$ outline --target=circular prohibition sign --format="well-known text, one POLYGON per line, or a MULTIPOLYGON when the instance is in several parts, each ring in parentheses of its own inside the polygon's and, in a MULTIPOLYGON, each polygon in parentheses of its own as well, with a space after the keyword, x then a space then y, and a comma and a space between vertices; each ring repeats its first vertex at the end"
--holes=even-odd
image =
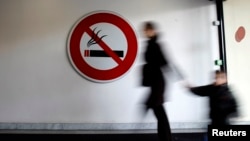
MULTIPOLYGON (((137 40, 136 35, 133 29, 128 22, 116 14, 112 12, 102 11, 97 11, 87 15, 80 19, 75 25, 72 30, 68 39, 68 44, 67 48, 68 54, 70 61, 73 66, 77 71, 79 73, 86 78, 93 81, 98 82, 109 82, 117 79, 124 75, 130 69, 134 62, 137 54, 137 40), (97 24, 108 24, 118 29, 124 38, 125 46, 123 50, 117 51, 113 49, 112 44, 111 45, 106 42, 102 36, 98 34, 101 30, 96 33, 95 29, 90 27, 97 24), (108 57, 117 65, 103 69, 103 68, 94 67, 90 62, 86 61, 89 56, 94 56, 91 58, 98 59, 108 57), (90 37, 95 37, 91 42, 98 45, 99 50, 83 50, 81 49, 88 45, 82 43, 82 38, 84 34, 90 37)), ((101 59, 98 63, 105 63, 105 59, 101 59)), ((117 37, 113 36, 111 40, 115 41, 117 37)))

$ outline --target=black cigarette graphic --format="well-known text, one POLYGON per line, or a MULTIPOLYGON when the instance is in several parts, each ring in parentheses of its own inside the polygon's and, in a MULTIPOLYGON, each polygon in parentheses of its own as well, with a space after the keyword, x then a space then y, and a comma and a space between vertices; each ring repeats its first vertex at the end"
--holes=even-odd
MULTIPOLYGON (((99 50, 84 50, 84 57, 110 57, 105 51, 99 50)), ((120 50, 113 50, 113 52, 117 54, 119 57, 123 57, 124 56, 124 52, 120 50)))

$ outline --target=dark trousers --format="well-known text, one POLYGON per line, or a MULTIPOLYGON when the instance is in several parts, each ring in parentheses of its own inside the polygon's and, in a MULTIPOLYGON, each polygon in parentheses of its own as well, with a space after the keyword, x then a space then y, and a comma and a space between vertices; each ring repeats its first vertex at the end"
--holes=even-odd
POLYGON ((154 106, 153 111, 158 121, 157 126, 158 134, 160 141, 172 141, 172 139, 171 130, 168 118, 163 105, 160 105, 155 107, 154 106))

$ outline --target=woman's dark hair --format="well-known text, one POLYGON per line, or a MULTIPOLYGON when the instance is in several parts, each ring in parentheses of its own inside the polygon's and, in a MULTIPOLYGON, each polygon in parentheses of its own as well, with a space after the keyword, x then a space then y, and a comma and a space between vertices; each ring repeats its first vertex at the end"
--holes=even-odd
POLYGON ((144 22, 143 26, 144 30, 157 30, 157 24, 155 22, 149 21, 145 21, 147 22, 144 22))
POLYGON ((155 23, 151 21, 148 21, 144 23, 144 29, 147 30, 155 30, 156 28, 156 24, 155 23))

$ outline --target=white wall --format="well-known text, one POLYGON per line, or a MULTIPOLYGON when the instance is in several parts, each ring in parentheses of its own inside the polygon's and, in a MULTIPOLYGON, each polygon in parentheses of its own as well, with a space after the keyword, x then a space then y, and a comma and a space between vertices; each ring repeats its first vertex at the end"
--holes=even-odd
POLYGON ((245 17, 248 17, 248 13, 250 12, 249 7, 250 1, 246 0, 231 1, 233 0, 225 2, 224 7, 225 13, 224 11, 225 19, 225 26, 227 53, 228 73, 229 81, 232 86, 234 90, 240 105, 239 106, 241 116, 236 120, 245 121, 249 121, 250 117, 250 113, 249 110, 250 106, 249 101, 249 93, 250 91, 249 84, 250 74, 249 76, 250 67, 249 62, 250 56, 249 58, 250 47, 249 49, 250 39, 249 33, 250 27, 250 19, 245 17), (237 32, 240 27, 244 27, 244 32, 243 36, 239 36, 238 32, 237 32), (236 40, 236 37, 241 37, 240 40, 236 40))
MULTIPOLYGON (((143 21, 148 20, 153 20, 159 23, 162 33, 161 40, 170 54, 173 61, 181 70, 189 81, 195 85, 202 85, 210 82, 210 73, 214 68, 213 60, 218 58, 217 51, 217 27, 212 26, 212 22, 216 19, 215 3, 205 0, 134 0, 136 1, 112 0, 66 0, 0 0, 0 64, 1 68, 0 75, 0 122, 7 123, 11 123, 15 122, 22 123, 132 123, 143 122, 139 114, 141 101, 144 97, 147 89, 139 86, 140 73, 140 64, 142 63, 143 43, 144 40, 141 35, 140 26, 143 21), (96 10, 108 10, 118 13, 127 19, 134 28, 137 34, 139 46, 139 50, 136 62, 124 77, 111 83, 94 83, 87 80, 80 76, 72 67, 67 57, 67 41, 70 30, 77 20, 86 14, 96 10)), ((169 93, 166 106, 169 117, 171 123, 176 123, 203 122, 208 120, 206 113, 207 113, 206 99, 195 96, 189 93, 181 86, 177 83, 170 83, 169 93)), ((156 121, 151 112, 143 121, 148 123, 156 121)))

